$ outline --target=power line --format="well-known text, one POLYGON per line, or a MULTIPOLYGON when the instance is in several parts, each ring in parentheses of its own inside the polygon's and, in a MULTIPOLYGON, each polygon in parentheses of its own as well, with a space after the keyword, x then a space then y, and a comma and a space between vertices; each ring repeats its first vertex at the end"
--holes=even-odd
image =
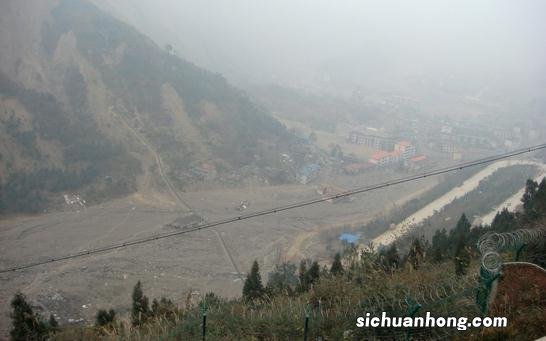
POLYGON ((61 261, 114 250, 167 238, 218 226, 249 219, 262 216, 269 215, 285 211, 308 206, 328 201, 350 196, 405 183, 415 181, 429 177, 448 173, 459 170, 490 163, 539 150, 546 149, 546 143, 506 153, 459 164, 389 181, 373 185, 359 187, 337 194, 324 197, 277 207, 269 209, 203 224, 193 227, 178 231, 146 237, 144 238, 103 247, 86 250, 72 254, 35 262, 20 265, 9 268, 1 269, 0 273, 7 273, 30 268, 61 261))

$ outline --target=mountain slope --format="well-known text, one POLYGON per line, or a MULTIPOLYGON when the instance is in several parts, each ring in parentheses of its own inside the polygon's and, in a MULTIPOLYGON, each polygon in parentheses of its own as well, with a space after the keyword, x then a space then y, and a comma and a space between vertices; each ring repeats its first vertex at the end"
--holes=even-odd
POLYGON ((35 211, 43 208, 47 200, 59 203, 62 191, 82 191, 92 202, 133 192, 148 182, 138 181, 140 175, 157 175, 158 170, 153 165, 149 151, 137 141, 133 132, 138 132, 163 158, 171 181, 180 188, 201 184, 205 180, 221 185, 253 179, 269 182, 283 182, 292 180, 285 165, 280 162, 279 153, 289 152, 304 154, 306 149, 277 121, 255 106, 237 89, 229 85, 222 76, 201 69, 157 45, 131 27, 116 20, 84 0, 38 1, 21 1, 9 0, 2 4, 0 18, 0 48, 4 51, 0 57, 0 171, 0 212, 35 211))

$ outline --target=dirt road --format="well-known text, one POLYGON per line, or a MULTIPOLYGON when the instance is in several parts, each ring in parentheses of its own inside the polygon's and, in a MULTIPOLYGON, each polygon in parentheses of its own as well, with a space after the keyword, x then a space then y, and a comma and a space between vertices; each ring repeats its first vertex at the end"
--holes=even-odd
MULTIPOLYGON (((165 168, 160 155, 144 136, 131 127, 121 115, 115 114, 112 107, 109 110, 116 115, 125 127, 130 130, 137 140, 147 148, 154 157, 155 159, 159 174, 172 196, 183 210, 188 213, 193 211, 184 201, 174 186, 169 179, 164 169, 165 168)), ((225 253, 226 257, 232 265, 234 270, 243 282, 243 278, 239 269, 233 258, 225 241, 218 231, 214 230, 214 232, 225 253)))
POLYGON ((172 184, 165 172, 163 163, 160 155, 144 136, 131 127, 123 117, 115 112, 111 106, 110 109, 110 113, 118 118, 124 127, 129 130, 132 134, 142 145, 146 147, 153 156, 159 172, 159 174, 171 194, 183 210, 190 212, 191 210, 189 206, 185 204, 173 185, 172 184))

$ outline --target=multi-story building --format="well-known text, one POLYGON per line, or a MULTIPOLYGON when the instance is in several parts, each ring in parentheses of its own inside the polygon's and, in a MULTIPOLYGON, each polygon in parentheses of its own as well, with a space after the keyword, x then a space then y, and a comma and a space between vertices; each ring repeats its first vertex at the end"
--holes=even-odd
POLYGON ((352 143, 357 144, 364 145, 370 148, 381 150, 391 150, 394 144, 394 140, 391 138, 375 135, 366 134, 356 131, 351 131, 348 136, 348 141, 352 143))
POLYGON ((370 163, 383 167, 397 162, 401 160, 402 156, 400 152, 398 151, 387 152, 385 151, 378 151, 373 154, 369 160, 370 163))
POLYGON ((369 160, 370 163, 380 166, 385 166, 402 161, 406 161, 412 159, 416 154, 416 147, 408 141, 401 141, 396 143, 393 151, 378 151, 373 154, 369 160))
POLYGON ((396 152, 396 151, 400 152, 403 159, 407 160, 411 158, 416 155, 416 147, 413 145, 408 141, 401 141, 397 143, 396 143, 394 147, 394 151, 396 152))

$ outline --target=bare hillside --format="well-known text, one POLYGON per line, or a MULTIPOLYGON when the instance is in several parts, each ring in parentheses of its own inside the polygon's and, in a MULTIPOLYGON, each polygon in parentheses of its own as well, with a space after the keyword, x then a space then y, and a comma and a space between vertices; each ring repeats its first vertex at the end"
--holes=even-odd
POLYGON ((35 1, 5 1, 0 14, 0 46, 3 52, 0 59, 0 183, 3 187, 0 208, 4 212, 43 210, 48 206, 45 202, 61 204, 59 192, 74 191, 83 192, 90 202, 132 193, 155 182, 138 180, 139 176, 158 176, 160 170, 152 154, 157 153, 164 162, 166 174, 179 190, 207 182, 221 186, 243 182, 250 178, 266 183, 283 183, 292 181, 290 170, 280 160, 281 153, 293 152, 297 164, 305 155, 307 149, 277 121, 256 106, 239 90, 228 84, 222 76, 199 68, 168 50, 163 49, 131 27, 116 20, 86 1, 35 1), (138 141, 143 139, 152 149, 138 141))

